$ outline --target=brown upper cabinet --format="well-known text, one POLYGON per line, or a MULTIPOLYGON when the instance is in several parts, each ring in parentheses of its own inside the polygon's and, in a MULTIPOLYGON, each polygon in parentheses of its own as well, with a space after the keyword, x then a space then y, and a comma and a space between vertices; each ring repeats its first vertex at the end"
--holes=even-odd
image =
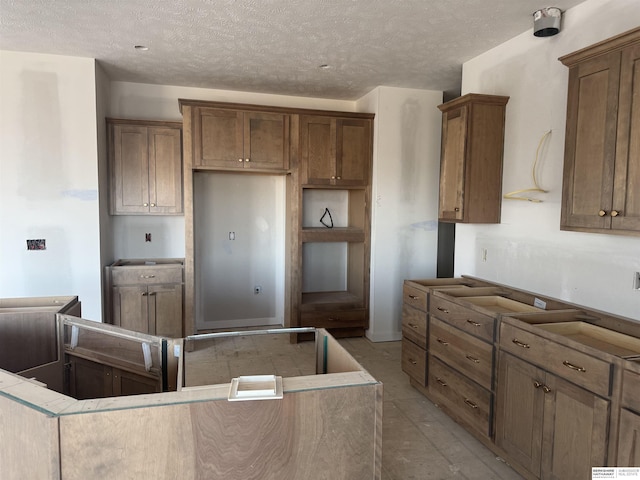
POLYGON ((173 215, 183 213, 182 190, 181 122, 168 122, 107 119, 109 152, 110 180, 110 214, 115 215, 148 214, 173 215))
POLYGON ((439 206, 439 220, 445 222, 472 223, 500 223, 505 112, 509 97, 477 94, 468 94, 438 106, 442 113, 441 168, 439 206))
POLYGON ((193 127, 194 149, 194 168, 209 167, 223 169, 287 170, 289 166, 289 134, 290 114, 258 111, 243 111, 231 109, 195 106, 194 111, 193 127))
POLYGON ((640 27, 608 40, 560 58, 561 62, 569 68, 567 115, 561 220, 561 229, 594 232, 640 235, 640 27))
POLYGON ((348 118, 314 115, 300 115, 300 155, 302 163, 302 183, 312 185, 361 186, 369 185, 370 179, 372 140, 372 119, 348 118))

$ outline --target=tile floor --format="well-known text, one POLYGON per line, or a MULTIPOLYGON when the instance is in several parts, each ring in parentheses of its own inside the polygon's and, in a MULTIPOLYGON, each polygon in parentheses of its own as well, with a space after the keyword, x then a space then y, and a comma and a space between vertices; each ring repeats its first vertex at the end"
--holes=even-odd
POLYGON ((338 340, 356 360, 384 385, 383 439, 382 480, 443 480, 447 479, 476 480, 507 480, 524 478, 452 420, 409 384, 408 376, 401 370, 401 342, 374 343, 362 338, 338 340))
MULTIPOLYGON (((408 376, 401 370, 401 342, 373 343, 363 337, 338 340, 367 371, 384 385, 382 480, 502 480, 523 479, 520 475, 452 420, 409 384, 408 376)), ((276 374, 286 376, 311 375, 315 373, 315 347, 313 342, 289 343, 289 335, 283 334, 228 337, 199 341, 189 354, 185 348, 188 375, 185 379, 187 386, 222 383, 228 383, 229 379, 244 374, 276 374)))

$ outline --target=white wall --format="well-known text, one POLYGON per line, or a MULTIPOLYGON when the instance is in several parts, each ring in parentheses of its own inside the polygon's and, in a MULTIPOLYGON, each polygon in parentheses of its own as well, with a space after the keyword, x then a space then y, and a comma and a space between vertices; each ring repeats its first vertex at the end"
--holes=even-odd
POLYGON ((95 320, 101 320, 101 282, 99 220, 95 61, 91 59, 27 53, 0 51, 0 195, 0 297, 60 295, 78 295, 83 305, 83 317, 95 320), (46 251, 26 251, 26 239, 46 239, 46 251))
POLYGON ((503 193, 533 186, 531 174, 536 148, 541 137, 548 129, 553 131, 542 149, 538 169, 539 182, 549 193, 536 195, 543 203, 503 200, 501 225, 457 225, 456 234, 455 275, 469 274, 534 291, 568 301, 640 320, 640 292, 632 289, 633 274, 640 270, 640 238, 589 233, 565 232, 559 230, 566 109, 568 70, 557 58, 640 25, 640 10, 637 0, 590 0, 565 12, 561 34, 548 38, 537 38, 529 31, 463 64, 462 93, 484 93, 510 96, 506 116, 503 193), (485 248, 487 252, 486 262, 482 261, 482 252, 485 248))
POLYGON ((412 278, 427 278, 436 276, 438 187, 440 156, 441 115, 437 107, 442 101, 442 92, 384 87, 379 87, 358 101, 358 108, 376 114, 374 126, 374 154, 372 222, 371 300, 370 328, 366 335, 373 341, 397 340, 401 338, 402 280, 412 278))

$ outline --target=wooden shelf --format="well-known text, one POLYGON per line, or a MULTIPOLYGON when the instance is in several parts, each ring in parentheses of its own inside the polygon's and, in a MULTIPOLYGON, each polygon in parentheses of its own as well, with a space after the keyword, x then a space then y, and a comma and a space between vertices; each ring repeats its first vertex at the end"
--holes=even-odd
POLYGON ((302 228, 300 235, 300 240, 303 242, 364 242, 365 238, 364 232, 362 228, 346 227, 327 228, 325 227, 313 227, 309 228, 302 228))

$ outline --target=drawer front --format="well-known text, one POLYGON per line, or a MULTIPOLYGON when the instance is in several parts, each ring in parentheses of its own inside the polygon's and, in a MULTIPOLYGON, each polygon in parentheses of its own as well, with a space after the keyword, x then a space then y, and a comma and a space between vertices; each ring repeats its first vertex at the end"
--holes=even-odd
POLYGON ((441 360, 478 383, 486 389, 491 390, 493 366, 493 346, 485 342, 452 327, 435 318, 431 318, 430 323, 429 346, 430 353, 436 356, 441 360))
POLYGON ((623 382, 621 406, 632 410, 637 413, 640 413, 640 375, 629 371, 624 371, 623 376, 623 382))
POLYGON ((424 291, 406 284, 404 284, 403 289, 403 303, 411 306, 422 311, 427 312, 427 299, 428 293, 424 291))
POLYGON ((139 267, 112 267, 112 281, 113 285, 155 284, 172 283, 183 283, 183 271, 182 266, 175 265, 158 267, 157 266, 139 267))
POLYGON ((427 376, 426 377, 427 363, 427 355, 426 350, 406 339, 402 339, 402 370, 423 386, 426 386, 427 376))
POLYGON ((492 412, 492 393, 478 386, 434 357, 429 355, 429 371, 428 375, 429 391, 437 402, 438 401, 454 415, 483 435, 489 437, 491 436, 492 412))
POLYGON ((441 298, 432 296, 430 300, 430 313, 432 317, 437 317, 460 329, 489 342, 493 342, 494 338, 495 322, 495 318, 481 314, 452 302, 441 298))
POLYGON ((500 348, 514 355, 553 373, 592 392, 604 396, 610 396, 611 364, 581 352, 508 324, 502 322, 500 336, 500 348))
POLYGON ((301 317, 301 326, 306 327, 329 328, 367 327, 366 316, 366 309, 356 309, 354 310, 320 311, 308 312, 302 312, 301 317))
POLYGON ((412 307, 406 304, 403 305, 402 320, 402 335, 426 350, 427 345, 427 313, 412 307))

